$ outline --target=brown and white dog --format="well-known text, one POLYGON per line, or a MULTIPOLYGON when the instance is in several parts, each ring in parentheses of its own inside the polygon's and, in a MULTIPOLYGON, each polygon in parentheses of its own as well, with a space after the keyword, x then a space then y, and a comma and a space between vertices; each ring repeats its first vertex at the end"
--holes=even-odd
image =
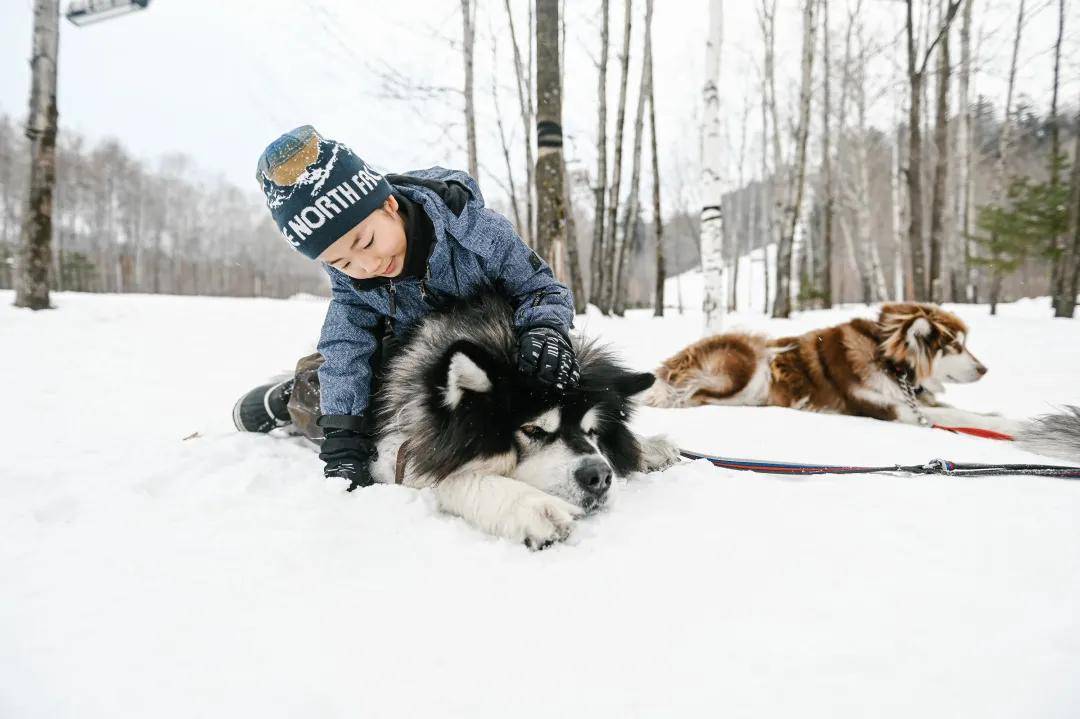
POLYGON ((777 406, 820 412, 845 414, 915 424, 970 427, 1010 434, 1020 431, 1022 423, 995 415, 963 411, 938 402, 934 394, 943 390, 943 382, 968 383, 979 380, 988 370, 966 347, 968 328, 957 316, 931 304, 900 303, 883 305, 877 322, 861 318, 798 336, 773 339, 758 334, 732 333, 711 336, 691 345, 665 361, 656 372, 657 381, 645 396, 644 403, 656 407, 689 407, 712 404, 725 405, 777 406))

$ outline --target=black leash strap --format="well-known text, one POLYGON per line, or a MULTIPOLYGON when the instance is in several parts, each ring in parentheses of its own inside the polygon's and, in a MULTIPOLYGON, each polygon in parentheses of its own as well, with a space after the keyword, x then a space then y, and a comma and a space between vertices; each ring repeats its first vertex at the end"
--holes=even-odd
POLYGON ((919 475, 938 475, 962 477, 999 476, 1019 475, 1054 477, 1068 479, 1080 479, 1080 467, 1034 464, 987 464, 957 463, 941 459, 935 459, 920 465, 855 466, 843 465, 820 465, 765 461, 722 457, 685 450, 679 450, 682 456, 690 460, 705 459, 715 466, 728 469, 778 475, 801 475, 897 473, 919 475))

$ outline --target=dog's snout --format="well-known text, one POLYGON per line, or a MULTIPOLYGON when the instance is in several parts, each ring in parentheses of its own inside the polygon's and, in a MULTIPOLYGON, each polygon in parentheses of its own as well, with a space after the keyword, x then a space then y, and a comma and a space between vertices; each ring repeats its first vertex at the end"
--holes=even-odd
POLYGON ((980 378, 988 372, 988 368, 981 363, 977 363, 975 369, 980 378))
POLYGON ((597 458, 590 458, 581 464, 574 472, 574 479, 582 490, 594 496, 600 496, 606 493, 612 484, 612 471, 604 460, 597 458))

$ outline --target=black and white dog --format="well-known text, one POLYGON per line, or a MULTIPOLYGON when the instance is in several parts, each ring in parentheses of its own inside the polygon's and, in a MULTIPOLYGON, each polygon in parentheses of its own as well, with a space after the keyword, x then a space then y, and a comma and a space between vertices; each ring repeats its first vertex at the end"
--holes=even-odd
POLYGON ((486 296, 427 317, 389 363, 375 400, 381 429, 373 472, 377 481, 432 488, 440 507, 488 533, 539 549, 569 537, 576 519, 604 507, 613 478, 662 469, 679 461, 678 449, 664 437, 641 438, 627 427, 634 405, 632 397, 652 386, 654 375, 629 371, 596 343, 575 341, 581 376, 579 386, 562 394, 536 387, 516 371, 517 343, 510 306, 497 296, 486 296))

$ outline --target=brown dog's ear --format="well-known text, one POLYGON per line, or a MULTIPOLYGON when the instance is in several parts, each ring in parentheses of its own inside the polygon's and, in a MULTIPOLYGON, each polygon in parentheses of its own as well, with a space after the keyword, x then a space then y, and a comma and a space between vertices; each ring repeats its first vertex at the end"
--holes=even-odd
POLYGON ((925 317, 917 317, 909 322, 906 329, 905 334, 908 344, 913 348, 917 347, 920 339, 924 339, 929 336, 932 330, 932 326, 929 320, 925 317))

